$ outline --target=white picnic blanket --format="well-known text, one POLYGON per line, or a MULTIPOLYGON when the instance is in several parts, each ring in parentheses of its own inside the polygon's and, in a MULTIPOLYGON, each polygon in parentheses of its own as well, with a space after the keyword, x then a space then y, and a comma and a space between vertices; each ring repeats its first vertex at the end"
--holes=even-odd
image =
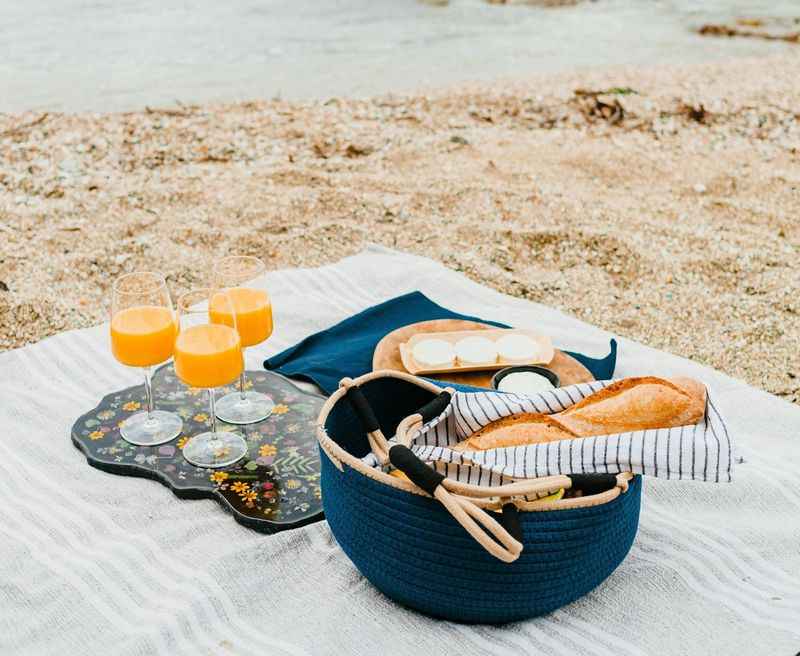
MULTIPOLYGON (((734 483, 720 485, 647 479, 639 534, 628 558, 604 584, 580 600, 548 616, 505 626, 466 626, 431 619, 393 604, 361 577, 336 544, 324 522, 269 537, 241 527, 213 501, 182 501, 157 482, 108 474, 89 467, 68 438, 72 421, 109 391, 139 382, 137 376, 114 362, 106 343, 106 326, 62 334, 0 357, 0 654, 242 655, 287 654, 534 654, 796 654, 800 642, 800 408, 689 361, 621 339, 618 375, 692 375, 705 381, 737 439, 738 464, 734 483)), ((248 365, 255 369, 265 356, 372 304, 417 288, 450 309, 542 330, 555 336, 557 345, 599 356, 605 354, 610 335, 550 308, 497 294, 429 260, 374 247, 322 269, 276 271, 267 276, 276 314, 276 334, 265 349, 251 349, 248 365)))

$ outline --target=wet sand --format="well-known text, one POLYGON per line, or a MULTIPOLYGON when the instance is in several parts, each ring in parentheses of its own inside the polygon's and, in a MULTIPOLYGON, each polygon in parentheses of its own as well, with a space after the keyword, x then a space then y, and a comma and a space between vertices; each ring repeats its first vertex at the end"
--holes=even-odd
POLYGON ((214 255, 236 252, 260 255, 271 268, 328 263, 374 242, 433 257, 479 281, 507 293, 553 305, 618 334, 701 361, 793 401, 800 402, 800 87, 796 84, 800 50, 770 58, 693 66, 564 73, 505 83, 463 85, 427 95, 385 96, 367 100, 271 101, 113 114, 26 113, 0 116, 0 349, 20 346, 65 329, 91 325, 106 319, 110 283, 119 273, 140 269, 164 270, 175 294, 201 282, 214 255))

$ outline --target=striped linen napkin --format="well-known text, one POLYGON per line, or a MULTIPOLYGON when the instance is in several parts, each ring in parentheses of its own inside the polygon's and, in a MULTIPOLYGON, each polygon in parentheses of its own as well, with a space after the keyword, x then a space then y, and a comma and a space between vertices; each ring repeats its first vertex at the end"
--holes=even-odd
MULTIPOLYGON (((414 439, 412 448, 416 455, 450 477, 463 482, 482 485, 502 484, 512 479, 527 479, 561 474, 630 472, 669 479, 726 482, 732 481, 733 444, 728 428, 709 394, 704 419, 698 424, 666 429, 652 429, 480 451, 455 451, 450 448, 492 421, 512 415, 527 412, 552 414, 565 409, 616 381, 608 380, 579 384, 530 395, 495 392, 455 392, 450 403, 442 413, 422 426, 414 439)), ((370 454, 364 459, 375 467, 378 461, 370 454)))

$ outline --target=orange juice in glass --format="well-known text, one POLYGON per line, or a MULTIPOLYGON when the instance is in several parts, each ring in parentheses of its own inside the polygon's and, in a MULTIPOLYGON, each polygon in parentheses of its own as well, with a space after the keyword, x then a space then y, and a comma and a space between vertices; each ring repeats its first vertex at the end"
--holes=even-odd
POLYGON ((141 305, 122 309, 113 316, 111 323, 111 337, 112 353, 119 362, 132 367, 149 367, 162 363, 172 356, 175 334, 174 318, 169 308, 151 305, 141 305))
POLYGON ((181 331, 175 342, 176 373, 183 382, 193 387, 204 388, 213 388, 223 386, 237 379, 243 368, 240 337, 233 328, 224 325, 207 324, 193 326, 181 331))
MULTIPOLYGON (((232 301, 234 312, 230 312, 224 307, 219 307, 212 298, 209 307, 210 316, 216 322, 231 326, 235 315, 235 323, 244 348, 262 344, 272 334, 273 328, 272 306, 267 292, 258 285, 258 279, 267 271, 264 263, 258 258, 247 256, 231 256, 222 258, 215 262, 212 274, 213 287, 225 290, 232 301)), ((269 417, 275 405, 268 395, 252 390, 248 391, 244 371, 239 380, 239 390, 221 398, 216 407, 217 417, 226 422, 242 425, 255 423, 269 417)))
POLYGON ((247 452, 247 444, 239 433, 218 430, 214 389, 237 381, 243 370, 242 342, 236 327, 236 318, 231 297, 225 292, 208 289, 193 290, 181 296, 178 302, 178 330, 174 348, 175 368, 176 374, 186 385, 208 389, 209 395, 211 430, 192 437, 183 447, 183 456, 191 463, 200 467, 216 468, 229 466, 243 457, 247 452), (218 313, 227 314, 231 320, 230 324, 219 320, 219 315, 211 311, 212 303, 218 313))
MULTIPOLYGON (((226 290, 232 300, 236 317, 237 329, 241 338, 243 347, 253 346, 263 342, 271 335, 273 327, 271 303, 267 291, 245 287, 233 287, 226 290)), ((232 326, 232 315, 212 297, 209 310, 213 321, 232 326)))
POLYGON ((130 443, 141 446, 154 446, 173 440, 182 430, 183 422, 177 414, 154 409, 151 381, 151 367, 167 361, 173 354, 175 323, 170 296, 163 276, 157 273, 139 272, 122 276, 116 280, 112 288, 112 305, 110 329, 111 350, 115 358, 124 365, 144 369, 146 410, 135 414, 124 420, 120 428, 121 436, 130 443))

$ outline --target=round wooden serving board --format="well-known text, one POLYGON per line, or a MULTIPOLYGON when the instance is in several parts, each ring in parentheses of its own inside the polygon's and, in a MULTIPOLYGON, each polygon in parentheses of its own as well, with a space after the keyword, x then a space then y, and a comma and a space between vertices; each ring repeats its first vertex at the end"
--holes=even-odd
MULTIPOLYGON (((373 356, 373 370, 389 369, 405 372, 400 353, 400 344, 406 342, 413 334, 451 331, 482 330, 497 328, 484 323, 454 319, 443 319, 420 322, 408 325, 391 332, 384 336, 376 346, 373 356)), ((589 370, 572 357, 556 349, 554 359, 546 365, 558 375, 562 386, 595 380, 589 370)), ((488 388, 491 388, 491 379, 496 371, 479 371, 475 372, 431 374, 426 377, 443 381, 488 388)))

